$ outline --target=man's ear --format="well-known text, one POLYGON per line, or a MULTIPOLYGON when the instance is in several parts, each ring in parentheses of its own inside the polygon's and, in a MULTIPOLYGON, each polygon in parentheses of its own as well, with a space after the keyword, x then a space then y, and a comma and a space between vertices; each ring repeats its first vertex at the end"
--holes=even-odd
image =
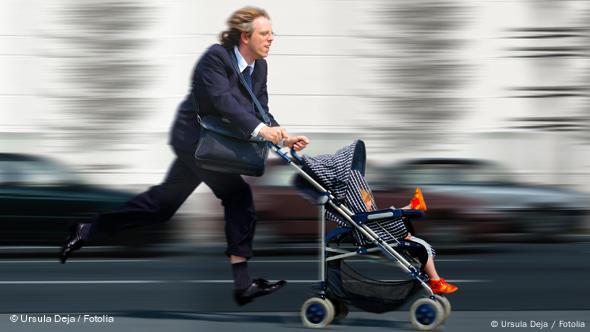
POLYGON ((246 32, 241 32, 240 35, 240 42, 246 44, 248 43, 249 39, 248 33, 246 32))

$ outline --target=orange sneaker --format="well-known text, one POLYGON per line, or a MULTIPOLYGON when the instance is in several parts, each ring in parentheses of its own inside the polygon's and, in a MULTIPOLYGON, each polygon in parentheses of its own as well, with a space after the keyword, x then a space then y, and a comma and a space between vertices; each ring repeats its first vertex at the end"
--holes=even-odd
POLYGON ((427 211, 427 206, 424 198, 422 192, 418 186, 415 191, 414 195, 410 202, 410 205, 411 209, 421 210, 423 211, 427 211))
POLYGON ((448 283, 442 278, 438 279, 440 280, 430 280, 429 283, 428 283, 434 294, 450 294, 456 292, 458 289, 458 287, 454 285, 448 283))

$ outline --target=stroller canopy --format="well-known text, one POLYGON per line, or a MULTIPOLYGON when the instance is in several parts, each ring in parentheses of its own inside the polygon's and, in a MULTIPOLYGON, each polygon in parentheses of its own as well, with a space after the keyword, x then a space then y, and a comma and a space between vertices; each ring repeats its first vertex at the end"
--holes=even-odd
MULTIPOLYGON (((361 140, 356 140, 352 144, 341 149, 335 153, 316 156, 303 156, 304 169, 338 200, 345 205, 355 214, 377 210, 374 198, 364 176, 366 158, 365 143, 361 140)), ((385 241, 392 241, 397 238, 403 238, 407 235, 408 231, 402 219, 395 217, 368 223, 366 225, 385 241)), ((326 206, 325 216, 327 220, 333 221, 344 227, 352 227, 346 217, 330 206, 326 206)), ((300 176, 295 178, 295 184, 313 200, 317 199, 309 185, 305 186, 305 182, 300 176)), ((369 244, 356 228, 353 233, 358 243, 363 244, 369 244)))
MULTIPOLYGON (((317 180, 328 190, 332 193, 337 200, 346 204, 348 208, 355 213, 366 212, 367 210, 361 194, 364 191, 370 194, 370 189, 364 178, 365 170, 366 156, 365 143, 361 140, 356 140, 351 145, 344 147, 333 154, 326 154, 313 157, 311 156, 303 156, 304 166, 310 170, 312 176, 317 180)), ((326 216, 329 220, 335 221, 342 225, 347 225, 348 223, 343 217, 328 209, 326 216)), ((375 204, 372 198, 372 207, 375 208, 375 204)))

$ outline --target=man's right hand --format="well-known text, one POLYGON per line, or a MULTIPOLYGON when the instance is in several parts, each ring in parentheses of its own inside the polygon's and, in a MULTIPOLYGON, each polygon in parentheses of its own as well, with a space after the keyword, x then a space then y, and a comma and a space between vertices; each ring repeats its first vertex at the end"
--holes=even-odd
POLYGON ((285 129, 281 127, 271 127, 265 126, 261 128, 259 132, 259 136, 260 136, 266 140, 272 142, 273 144, 277 144, 283 139, 287 139, 288 135, 285 129))

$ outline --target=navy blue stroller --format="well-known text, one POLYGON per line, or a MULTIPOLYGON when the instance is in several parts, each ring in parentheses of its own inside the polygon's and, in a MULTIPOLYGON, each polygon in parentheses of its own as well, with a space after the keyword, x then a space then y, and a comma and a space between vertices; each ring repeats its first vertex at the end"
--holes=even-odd
POLYGON ((410 321, 417 330, 433 330, 444 322, 451 312, 451 305, 447 298, 433 293, 428 284, 428 276, 420 270, 427 258, 426 250, 421 244, 403 239, 411 226, 410 219, 424 216, 422 211, 396 209, 392 208, 368 211, 360 193, 364 190, 370 190, 364 178, 366 155, 364 141, 358 140, 333 154, 317 156, 300 156, 292 149, 289 155, 276 146, 272 149, 283 159, 296 169, 298 173, 294 180, 295 186, 317 205, 320 211, 319 215, 321 242, 320 252, 319 285, 316 295, 308 299, 301 307, 300 315, 305 327, 320 328, 345 318, 351 305, 368 312, 381 313, 395 310, 415 298, 410 307, 410 321), (407 280, 395 281, 381 281, 366 277, 345 261, 354 257, 393 262, 408 274, 407 280), (325 229, 326 220, 337 222, 339 227, 326 234, 325 229))

